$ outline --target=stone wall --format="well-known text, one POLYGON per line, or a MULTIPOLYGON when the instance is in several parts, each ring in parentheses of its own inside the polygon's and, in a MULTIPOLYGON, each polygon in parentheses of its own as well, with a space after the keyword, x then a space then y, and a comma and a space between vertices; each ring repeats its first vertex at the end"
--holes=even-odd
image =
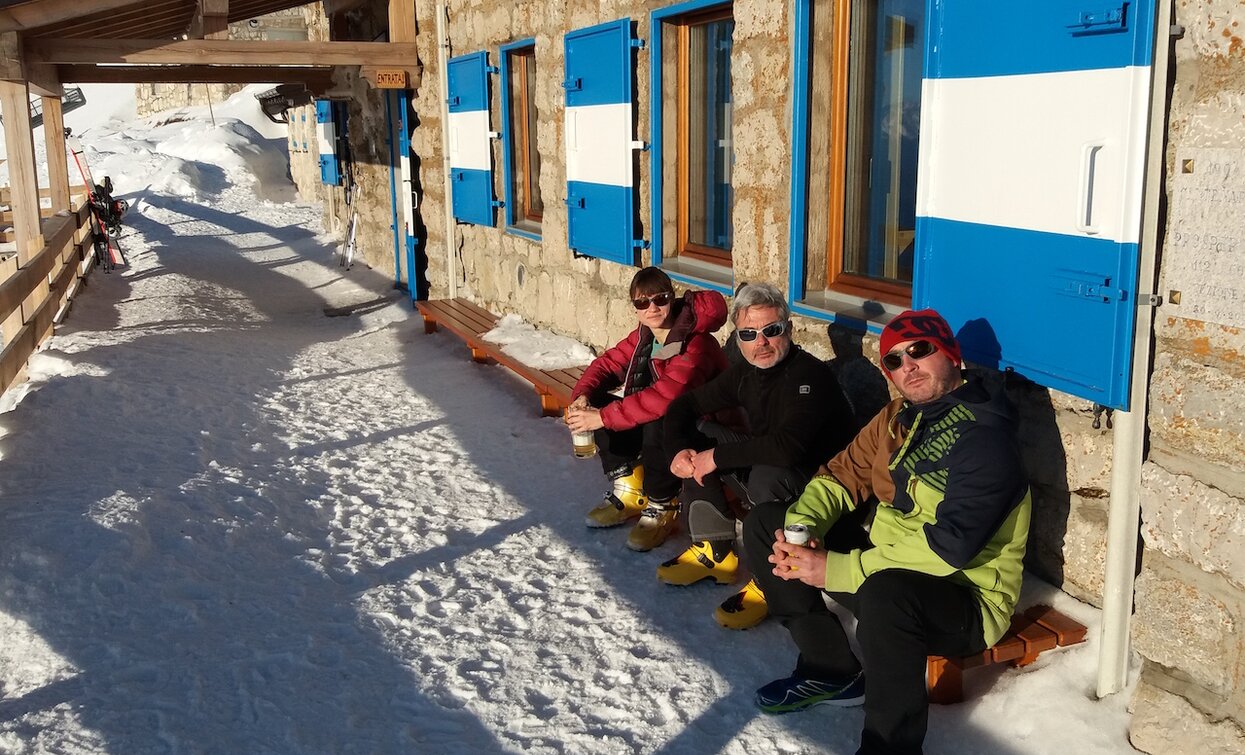
POLYGON ((1245 752, 1245 410, 1245 147, 1245 7, 1235 0, 1189 0, 1175 4, 1176 20, 1186 32, 1175 44, 1175 85, 1172 91, 1166 166, 1168 221, 1163 241, 1160 291, 1165 301, 1158 311, 1149 418, 1150 453, 1143 471, 1142 514, 1143 558, 1136 598, 1133 645, 1145 658, 1142 680, 1133 701, 1132 742, 1149 753, 1245 752))
MULTIPOLYGON (((182 107, 199 106, 221 102, 244 87, 240 84, 174 84, 158 83, 136 85, 136 113, 142 116, 182 107)), ((307 39, 307 22, 304 8, 292 8, 229 25, 229 40, 293 39, 307 39)))

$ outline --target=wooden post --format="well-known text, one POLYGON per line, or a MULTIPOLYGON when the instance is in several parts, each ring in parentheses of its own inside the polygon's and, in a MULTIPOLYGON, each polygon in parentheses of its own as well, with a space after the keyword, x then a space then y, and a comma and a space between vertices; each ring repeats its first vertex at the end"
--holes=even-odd
POLYGON ((51 209, 53 214, 62 210, 69 210, 71 205, 68 162, 64 132, 64 124, 61 98, 56 97, 42 97, 42 103, 44 118, 44 133, 48 164, 49 184, 51 195, 51 209))
POLYGON ((19 265, 23 264, 42 247, 39 211, 39 193, 34 154, 33 131, 31 125, 28 89, 25 82, 0 81, 0 114, 3 118, 11 192, 11 204, 14 215, 13 223, 18 250, 19 265))
MULTIPOLYGON (((34 155, 33 130, 31 126, 29 91, 25 81, 17 82, 5 80, 0 82, 0 113, 3 117, 9 173, 18 267, 22 267, 44 247, 39 209, 39 193, 34 155)), ((44 280, 31 294, 22 305, 22 322, 27 323, 48 295, 49 284, 44 280)))

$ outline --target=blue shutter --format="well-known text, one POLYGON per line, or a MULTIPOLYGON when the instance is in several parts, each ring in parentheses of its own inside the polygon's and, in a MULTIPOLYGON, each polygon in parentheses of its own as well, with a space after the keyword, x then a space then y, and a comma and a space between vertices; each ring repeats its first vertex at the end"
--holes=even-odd
POLYGON ((463 222, 490 226, 494 224, 493 206, 492 151, 490 141, 488 104, 489 98, 487 52, 481 51, 472 54, 456 57, 448 61, 449 125, 452 207, 454 217, 463 222))
POLYGON ((567 151, 567 193, 569 246, 576 252, 628 265, 634 264, 637 243, 634 232, 634 162, 632 156, 632 109, 631 20, 620 20, 570 32, 565 35, 566 104, 564 137, 567 151))
POLYGON ((338 138, 334 108, 334 103, 328 99, 315 101, 317 128, 317 139, 319 151, 319 163, 322 182, 326 184, 339 185, 343 182, 340 161, 338 154, 338 138))
POLYGON ((922 113, 914 304, 939 309, 957 331, 968 360, 1014 370, 1041 384, 1116 408, 1127 408, 1136 287, 1155 13, 1154 1, 1082 3, 1064 0, 1018 3, 995 3, 931 0, 922 113))

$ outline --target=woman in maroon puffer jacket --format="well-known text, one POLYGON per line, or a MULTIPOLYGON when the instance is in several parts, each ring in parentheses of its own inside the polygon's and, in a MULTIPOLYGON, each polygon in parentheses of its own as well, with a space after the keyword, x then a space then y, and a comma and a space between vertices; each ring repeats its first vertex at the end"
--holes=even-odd
POLYGON ((714 291, 690 291, 676 300, 670 278, 658 268, 646 267, 635 274, 629 290, 640 324, 629 336, 593 361, 576 384, 566 421, 572 432, 594 431, 604 470, 613 487, 601 504, 590 511, 586 520, 589 527, 613 527, 639 515, 640 520, 628 537, 628 547, 645 552, 661 544, 675 528, 681 481, 670 473, 670 459, 663 446, 663 419, 671 400, 708 381, 727 367, 727 357, 712 334, 725 323, 727 312, 724 296, 714 291), (621 398, 611 392, 621 387, 621 398))

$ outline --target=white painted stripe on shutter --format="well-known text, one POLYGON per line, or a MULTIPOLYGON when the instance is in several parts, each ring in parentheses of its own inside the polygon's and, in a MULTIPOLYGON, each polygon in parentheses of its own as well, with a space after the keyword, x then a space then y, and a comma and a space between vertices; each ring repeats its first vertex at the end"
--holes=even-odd
POLYGON ((609 104, 566 108, 564 133, 567 155, 567 180, 629 187, 633 185, 631 137, 632 127, 632 107, 630 103, 609 104))
POLYGON ((919 216, 1136 243, 1139 237, 1144 156, 1144 115, 1134 111, 1147 103, 1150 70, 1147 66, 1083 71, 959 79, 927 79, 923 80, 917 212, 919 216), (1083 222, 1087 165, 1096 144, 1102 147, 1092 154, 1094 170, 1091 223, 1094 233, 1086 233, 1083 222))
POLYGON ((454 168, 473 169, 487 171, 491 170, 491 151, 488 124, 488 110, 449 113, 450 165, 454 168))

